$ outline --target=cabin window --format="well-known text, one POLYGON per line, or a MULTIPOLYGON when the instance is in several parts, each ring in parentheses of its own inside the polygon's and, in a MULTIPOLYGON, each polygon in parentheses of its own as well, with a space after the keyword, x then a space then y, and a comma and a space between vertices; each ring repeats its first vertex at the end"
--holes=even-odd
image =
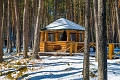
POLYGON ((80 33, 79 36, 79 42, 82 42, 82 33, 80 33))
POLYGON ((62 41, 67 41, 67 34, 65 30, 64 30, 62 34, 62 41))
POLYGON ((62 41, 62 33, 59 33, 58 36, 58 41, 62 41))
POLYGON ((58 40, 61 41, 67 41, 67 35, 66 31, 63 31, 63 33, 59 33, 58 36, 59 37, 58 40))
POLYGON ((48 33, 48 41, 55 41, 55 35, 52 33, 48 33))
POLYGON ((76 41, 76 33, 70 33, 70 41, 76 41))

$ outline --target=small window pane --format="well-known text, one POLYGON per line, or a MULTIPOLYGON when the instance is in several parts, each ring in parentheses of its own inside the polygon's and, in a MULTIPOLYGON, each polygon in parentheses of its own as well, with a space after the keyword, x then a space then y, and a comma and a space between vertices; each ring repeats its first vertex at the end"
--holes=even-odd
POLYGON ((76 34, 75 33, 71 33, 70 36, 70 41, 76 41, 76 34))
POLYGON ((79 42, 82 42, 82 33, 80 33, 79 36, 79 42))
POLYGON ((49 33, 48 36, 48 41, 55 41, 55 38, 53 33, 49 33))
POLYGON ((61 41, 62 41, 62 33, 59 33, 58 36, 58 40, 61 41))

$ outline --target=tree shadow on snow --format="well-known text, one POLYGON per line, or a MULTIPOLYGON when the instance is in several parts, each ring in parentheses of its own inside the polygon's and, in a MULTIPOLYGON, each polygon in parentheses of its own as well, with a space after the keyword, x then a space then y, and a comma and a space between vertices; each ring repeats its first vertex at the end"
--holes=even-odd
MULTIPOLYGON (((32 75, 39 74, 28 79, 26 80, 35 80, 48 79, 54 79, 58 78, 61 79, 59 78, 64 79, 64 77, 70 76, 73 75, 74 77, 74 75, 79 73, 82 74, 82 69, 81 68, 77 68, 69 67, 71 68, 67 68, 63 70, 53 71, 43 71, 35 72, 27 74, 27 75, 31 76, 32 75), (74 72, 72 71, 75 70, 74 72), (69 71, 70 71, 70 72, 69 73, 69 71), (61 73, 60 74, 60 72, 61 72, 61 73), (63 72, 64 72, 64 73, 63 74, 63 72), (59 74, 56 74, 57 73, 59 74)), ((78 78, 80 79, 73 79, 76 80, 82 80, 82 78, 78 78)), ((23 79, 21 78, 23 77, 19 78, 19 79, 23 79)))

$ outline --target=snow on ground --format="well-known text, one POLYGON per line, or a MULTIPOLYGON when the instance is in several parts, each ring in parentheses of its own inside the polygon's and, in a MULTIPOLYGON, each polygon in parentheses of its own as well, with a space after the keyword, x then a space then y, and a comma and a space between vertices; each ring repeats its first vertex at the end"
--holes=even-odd
MULTIPOLYGON (((31 58, 27 59, 21 59, 21 56, 20 58, 16 56, 13 57, 18 60, 12 60, 8 59, 11 61, 7 63, 13 66, 12 64, 16 65, 14 63, 21 61, 20 62, 22 63, 26 62, 25 66, 26 65, 28 69, 29 70, 25 71, 24 76, 18 78, 18 80, 82 80, 83 76, 82 74, 83 66, 83 56, 79 55, 76 55, 72 56, 40 56, 41 59, 37 60, 31 58)), ((120 59, 114 59, 112 60, 108 60, 108 80, 120 80, 120 59)), ((94 57, 90 57, 90 71, 92 75, 90 76, 90 80, 97 80, 97 62, 95 62, 95 58, 94 57)), ((14 71, 14 67, 10 68, 9 67, 5 67, 1 66, 2 71, 6 71, 12 69, 14 71)), ((6 75, 2 75, 4 76, 0 76, 0 80, 12 80, 7 78, 9 77, 6 77, 6 75)), ((16 73, 13 73, 13 75, 14 75, 18 73, 16 70, 16 73)), ((24 66, 23 64, 21 65, 24 66)))
MULTIPOLYGON (((5 53, 6 49, 5 47, 4 49, 4 55, 5 62, 1 63, 0 64, 0 80, 82 80, 83 78, 82 72, 83 68, 83 54, 81 53, 82 54, 75 53, 74 56, 40 56, 40 59, 38 60, 31 58, 26 59, 22 59, 22 56, 20 56, 14 55, 16 50, 16 48, 13 48, 13 52, 11 54, 5 53)), ((112 60, 108 60, 108 80, 120 80, 120 59, 114 59, 112 60)), ((97 80, 97 73, 98 63, 96 62, 94 57, 90 57, 90 80, 97 80)), ((91 52, 90 55, 93 56, 95 55, 95 52, 91 52)), ((116 52, 120 51, 120 49, 115 49, 116 52)), ((29 51, 31 51, 30 49, 29 51)))

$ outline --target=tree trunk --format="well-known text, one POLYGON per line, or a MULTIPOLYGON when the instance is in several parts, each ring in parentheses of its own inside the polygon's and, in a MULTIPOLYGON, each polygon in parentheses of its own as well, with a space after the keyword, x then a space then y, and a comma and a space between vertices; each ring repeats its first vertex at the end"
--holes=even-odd
POLYGON ((95 42, 95 31, 94 20, 95 22, 94 17, 94 10, 92 8, 92 20, 91 18, 92 22, 91 26, 92 28, 91 32, 92 34, 92 42, 95 42))
POLYGON ((70 19, 70 9, 71 9, 69 0, 66 0, 66 17, 69 21, 70 19))
POLYGON ((76 22, 76 0, 73 1, 74 7, 74 22, 76 22))
POLYGON ((54 0, 54 22, 57 18, 57 0, 54 0))
POLYGON ((71 15, 70 20, 73 21, 74 21, 74 10, 73 12, 74 9, 73 4, 73 0, 70 0, 70 6, 71 4, 70 8, 71 7, 70 15, 71 13, 70 17, 71 15))
POLYGON ((15 40, 15 36, 14 38, 15 34, 16 29, 15 31, 16 28, 15 27, 16 23, 15 18, 15 9, 13 7, 15 5, 10 5, 12 6, 12 33, 13 35, 12 39, 13 43, 12 43, 15 48, 15 43, 16 45, 15 40))
POLYGON ((32 29, 32 33, 31 31, 32 35, 31 33, 32 42, 31 40, 32 48, 33 50, 34 42, 34 32, 36 23, 37 13, 37 0, 33 0, 33 15, 32 26, 33 24, 32 29))
MULTIPOLYGON (((3 7, 2 9, 3 4, 3 0, 1 0, 0 3, 0 24, 2 24, 2 15, 3 9, 2 11, 3 7)), ((3 60, 3 45, 1 43, 0 48, 0 64, 3 60)), ((3 43, 3 36, 2 38, 3 34, 2 32, 3 28, 2 30, 2 25, 0 25, 0 42, 3 43)))
POLYGON ((96 33, 96 61, 98 61, 98 27, 97 29, 98 25, 98 1, 97 0, 93 0, 94 8, 94 17, 95 27, 96 31, 95 29, 96 33))
POLYGON ((16 30, 17 34, 16 35, 16 52, 19 53, 21 52, 20 43, 20 27, 19 14, 18 4, 18 0, 14 0, 15 12, 15 18, 16 26, 16 30))
POLYGON ((27 55, 28 49, 28 28, 27 30, 28 26, 28 1, 30 0, 25 0, 24 4, 24 8, 23 21, 23 46, 24 52, 23 50, 24 58, 27 58, 29 56, 27 55))
POLYGON ((41 17, 41 15, 43 11, 42 12, 42 8, 43 0, 39 0, 39 4, 38 11, 37 19, 35 28, 34 41, 33 53, 33 57, 37 59, 39 58, 38 54, 39 44, 40 40, 39 42, 40 36, 40 24, 42 15, 41 17))
MULTIPOLYGON (((120 10, 118 9, 118 0, 115 0, 116 18, 117 19, 118 41, 120 43, 120 14, 119 13, 120 13, 120 10)), ((119 5, 119 8, 120 8, 120 5, 119 5)), ((120 4, 120 3, 119 3, 120 4)))
POLYGON ((11 39, 11 32, 10 19, 10 0, 8 0, 8 4, 7 17, 7 53, 11 53, 12 51, 12 45, 11 42, 12 44, 11 39))
POLYGON ((106 29, 106 0, 98 0, 98 27, 97 27, 99 35, 98 36, 98 80, 107 80, 107 44, 106 40, 107 42, 106 29))
POLYGON ((108 35, 109 33, 108 40, 109 38, 109 43, 110 43, 114 42, 111 40, 113 39, 112 32, 112 25, 111 21, 112 17, 113 17, 111 13, 112 11, 112 6, 111 8, 112 4, 111 2, 113 1, 109 0, 109 16, 112 16, 110 17, 109 18, 109 31, 108 35))
POLYGON ((86 7, 85 12, 86 10, 85 17, 85 37, 84 44, 85 42, 84 47, 84 59, 83 72, 83 80, 89 80, 89 54, 90 48, 89 47, 89 43, 90 35, 89 37, 90 31, 89 33, 90 29, 90 0, 86 0, 86 7))

